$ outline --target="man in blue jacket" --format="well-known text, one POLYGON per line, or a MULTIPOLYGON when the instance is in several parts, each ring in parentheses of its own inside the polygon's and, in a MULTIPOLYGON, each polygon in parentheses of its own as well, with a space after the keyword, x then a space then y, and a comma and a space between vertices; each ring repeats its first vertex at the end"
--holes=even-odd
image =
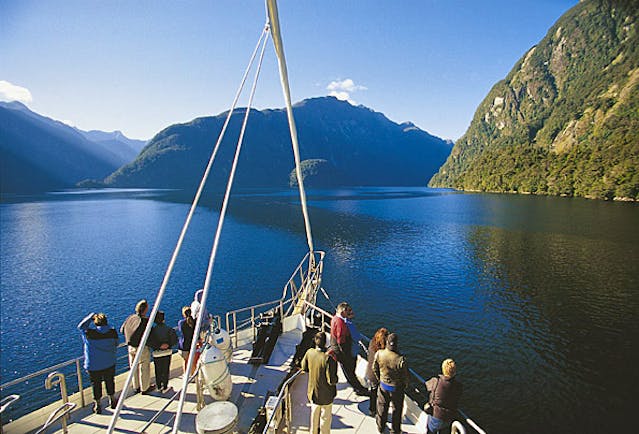
POLYGON ((94 412, 100 415, 102 410, 100 403, 102 396, 102 381, 104 381, 109 398, 111 408, 115 408, 117 403, 115 399, 115 382, 114 382, 116 358, 116 353, 118 342, 118 336, 116 330, 112 327, 108 325, 107 318, 104 313, 91 313, 78 324, 78 328, 81 332, 82 337, 84 344, 84 368, 88 371, 92 384, 94 399, 94 412))

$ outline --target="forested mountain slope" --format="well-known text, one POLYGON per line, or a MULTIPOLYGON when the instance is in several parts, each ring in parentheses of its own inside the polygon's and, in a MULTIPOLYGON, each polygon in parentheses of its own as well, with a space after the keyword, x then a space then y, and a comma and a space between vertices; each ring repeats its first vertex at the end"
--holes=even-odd
POLYGON ((584 0, 559 19, 540 43, 528 51, 516 64, 506 78, 495 85, 478 108, 467 131, 456 143, 447 161, 430 181, 430 186, 447 187, 469 190, 546 194, 609 199, 639 199, 639 54, 638 1, 584 0))
MULTIPOLYGON (((321 187, 366 185, 425 185, 446 159, 452 147, 450 143, 431 135, 409 123, 399 124, 392 122, 382 114, 361 106, 356 107, 332 97, 306 99, 294 106, 305 179, 310 186, 321 187)), ((188 123, 173 125, 158 133, 142 151, 135 161, 122 167, 105 179, 105 185, 115 187, 136 187, 193 189, 197 186, 226 117, 224 113, 213 117, 198 118, 188 123)), ((286 113, 283 109, 251 111, 237 172, 236 185, 242 187, 287 187, 291 181, 289 176, 294 164, 286 113)), ((233 115, 210 177, 212 187, 220 190, 227 178, 245 109, 238 109, 233 115)))

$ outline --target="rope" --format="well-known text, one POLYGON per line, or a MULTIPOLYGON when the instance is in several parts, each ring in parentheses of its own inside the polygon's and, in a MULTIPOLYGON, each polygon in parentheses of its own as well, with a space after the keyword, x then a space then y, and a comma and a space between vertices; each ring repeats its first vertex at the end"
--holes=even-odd
MULTIPOLYGON (((143 348, 147 341, 150 334, 155 317, 158 310, 179 253, 188 228, 199 202, 200 198, 219 148, 225 134, 227 128, 240 96, 262 40, 266 41, 267 27, 265 27, 262 32, 250 59, 249 63, 245 71, 226 119, 204 173, 181 232, 153 306, 148 323, 140 342, 139 348, 143 348)), ((138 351, 135 357, 124 385, 115 410, 107 430, 107 434, 112 434, 121 411, 127 391, 131 384, 133 374, 135 373, 141 357, 141 351, 138 351)), ((192 365, 192 361, 190 356, 189 361, 189 372, 192 365)), ((194 346, 191 347, 191 355, 194 355, 194 346)), ((204 308, 199 311, 203 312, 204 308)))
MULTIPOLYGON (((201 302, 202 307, 206 305, 212 274, 222 229, 238 162, 245 132, 256 87, 263 61, 268 36, 263 39, 260 56, 246 110, 235 153, 219 218, 213 245, 210 256, 203 291, 201 302)), ((185 374, 183 381, 180 398, 176 414, 172 433, 177 434, 183 411, 183 407, 186 396, 186 392, 188 384, 188 379, 185 374)), ((190 372, 193 362, 197 340, 193 339, 188 360, 186 372, 190 372)), ((200 309, 196 323, 195 330, 200 330, 204 314, 205 309, 200 309)))
POLYGON ((320 290, 326 299, 330 304, 334 310, 336 310, 336 306, 335 305, 330 298, 323 287, 320 287, 320 290))
POLYGON ((314 250, 310 222, 308 214, 306 197, 301 172, 301 167, 298 141, 297 134, 291 101, 289 83, 284 51, 281 36, 276 0, 266 0, 268 17, 272 39, 277 56, 280 74, 280 79, 285 100, 288 120, 295 162, 295 170, 300 196, 301 203, 305 226, 307 241, 311 255, 311 261, 315 260, 313 254, 314 250))

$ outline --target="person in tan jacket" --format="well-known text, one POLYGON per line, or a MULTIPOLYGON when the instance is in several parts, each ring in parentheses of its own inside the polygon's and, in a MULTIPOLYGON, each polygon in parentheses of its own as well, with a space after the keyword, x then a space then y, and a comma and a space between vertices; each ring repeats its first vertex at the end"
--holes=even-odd
POLYGON ((314 337, 315 348, 312 348, 307 351, 301 363, 301 369, 309 374, 307 394, 309 400, 311 404, 310 434, 326 434, 330 433, 332 417, 332 404, 336 394, 336 385, 338 380, 337 373, 337 361, 326 353, 326 335, 322 332, 318 332, 314 337))
POLYGON ((147 301, 143 299, 136 304, 135 313, 129 316, 121 326, 120 331, 124 336, 128 347, 129 364, 132 365, 138 351, 142 353, 137 369, 134 373, 133 378, 133 387, 136 393, 140 392, 145 395, 155 389, 155 385, 150 382, 150 348, 145 345, 141 350, 139 347, 141 339, 148 322, 147 311, 148 313, 148 305, 147 301))
POLYGON ((391 428, 391 433, 397 434, 401 433, 401 423, 403 408, 404 396, 404 392, 409 383, 409 376, 407 364, 404 356, 398 352, 398 337, 394 332, 387 336, 386 348, 377 352, 375 356, 373 369, 376 377, 379 381, 379 385, 377 397, 377 410, 376 419, 378 432, 384 432, 388 415, 390 402, 393 404, 393 410, 391 428))

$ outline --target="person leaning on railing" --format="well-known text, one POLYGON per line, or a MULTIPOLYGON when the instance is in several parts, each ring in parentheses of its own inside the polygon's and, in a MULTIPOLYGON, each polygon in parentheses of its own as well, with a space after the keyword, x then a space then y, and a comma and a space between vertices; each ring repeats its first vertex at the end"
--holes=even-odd
POLYGON ((94 400, 94 404, 93 411, 100 415, 102 411, 100 401, 102 397, 102 381, 104 381, 109 398, 111 408, 115 408, 116 404, 115 395, 115 385, 114 378, 115 374, 116 354, 118 343, 118 336, 116 330, 108 324, 107 316, 103 313, 91 313, 81 320, 77 327, 81 332, 84 345, 84 368, 88 371, 92 384, 94 400))
POLYGON ((373 370, 379 382, 377 398, 377 405, 376 420, 378 432, 382 433, 385 431, 389 408, 391 401, 393 405, 393 410, 391 428, 391 433, 397 434, 401 433, 401 424, 405 391, 409 383, 409 373, 404 354, 399 353, 398 342, 398 337, 394 332, 387 336, 386 348, 378 351, 375 356, 373 370))
POLYGON ((379 383, 379 381, 375 375, 373 369, 375 356, 378 351, 386 348, 386 342, 389 332, 386 328, 382 327, 377 330, 373 338, 369 342, 367 358, 368 362, 366 372, 366 377, 369 382, 370 386, 369 415, 376 416, 376 406, 379 383))
POLYGON ((425 384, 427 389, 430 393, 430 398, 429 402, 433 410, 428 422, 428 434, 438 434, 447 432, 452 422, 458 413, 458 405, 463 389, 462 384, 456 380, 457 369, 454 360, 449 358, 442 362, 442 373, 437 377, 430 378, 425 384))

